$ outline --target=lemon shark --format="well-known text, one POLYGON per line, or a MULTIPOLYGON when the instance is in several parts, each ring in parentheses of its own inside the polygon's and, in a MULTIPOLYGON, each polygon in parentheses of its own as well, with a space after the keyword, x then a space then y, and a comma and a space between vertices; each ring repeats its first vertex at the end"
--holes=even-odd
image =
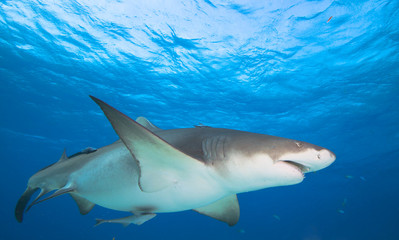
POLYGON ((317 171, 330 165, 336 158, 333 152, 326 149, 306 142, 268 135, 235 130, 202 126, 190 128, 162 130, 143 117, 139 117, 135 121, 106 103, 94 97, 90 96, 100 107, 118 135, 120 140, 98 149, 89 148, 68 158, 65 151, 57 162, 39 171, 30 178, 25 191, 16 205, 15 214, 17 221, 22 222, 24 212, 29 210, 35 204, 60 195, 67 194, 71 195, 78 205, 81 214, 86 214, 96 205, 115 210, 129 212, 133 214, 123 218, 107 220, 97 219, 97 225, 106 222, 120 223, 126 225, 133 223, 139 225, 151 219, 158 213, 177 212, 191 209, 231 225, 238 223, 240 212, 237 194, 272 187, 297 184, 303 181, 305 173, 317 171), (37 190, 41 191, 29 205, 31 198, 37 190))

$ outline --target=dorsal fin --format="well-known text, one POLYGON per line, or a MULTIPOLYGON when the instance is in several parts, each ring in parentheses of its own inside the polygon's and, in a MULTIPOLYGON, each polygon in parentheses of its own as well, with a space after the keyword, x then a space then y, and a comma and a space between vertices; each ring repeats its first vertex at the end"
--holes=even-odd
POLYGON ((134 158, 139 169, 139 186, 142 191, 147 192, 156 192, 168 187, 189 176, 194 172, 200 174, 198 170, 206 167, 203 163, 189 156, 175 148, 149 130, 106 103, 94 97, 90 96, 101 108, 117 133, 134 158))
POLYGON ((193 210, 198 212, 202 214, 213 218, 224 222, 231 226, 235 225, 238 222, 240 214, 239 204, 237 198, 238 197, 234 194, 221 199, 217 201, 206 206, 200 208, 194 209, 193 210))
POLYGON ((66 153, 66 149, 64 149, 64 150, 61 157, 58 162, 62 162, 63 161, 68 160, 67 154, 66 153))
POLYGON ((159 128, 150 122, 147 118, 141 116, 137 118, 136 121, 137 122, 141 125, 143 126, 152 132, 157 132, 155 131, 163 130, 159 128))

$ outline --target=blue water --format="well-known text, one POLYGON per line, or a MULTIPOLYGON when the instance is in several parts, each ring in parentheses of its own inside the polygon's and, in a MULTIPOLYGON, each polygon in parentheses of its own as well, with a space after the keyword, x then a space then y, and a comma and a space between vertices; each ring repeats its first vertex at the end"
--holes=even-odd
POLYGON ((301 239, 305 240, 334 239, 399 239, 399 1, 229 1, 221 3, 210 1, 64 1, 2 0, 0 4, 0 190, 0 239, 114 239, 301 239), (140 226, 123 227, 115 224, 106 224, 93 228, 95 218, 116 218, 127 214, 96 206, 87 216, 81 216, 71 197, 62 196, 33 207, 20 225, 14 218, 14 206, 27 185, 28 178, 38 170, 58 160, 65 147, 69 155, 88 147, 101 147, 119 139, 97 105, 89 98, 90 94, 102 99, 132 117, 144 116, 164 129, 187 127, 200 124, 263 133, 307 141, 335 151, 337 159, 333 165, 319 172, 308 174, 302 184, 268 189, 239 195, 241 218, 237 225, 233 227, 191 211, 163 214, 140 226))

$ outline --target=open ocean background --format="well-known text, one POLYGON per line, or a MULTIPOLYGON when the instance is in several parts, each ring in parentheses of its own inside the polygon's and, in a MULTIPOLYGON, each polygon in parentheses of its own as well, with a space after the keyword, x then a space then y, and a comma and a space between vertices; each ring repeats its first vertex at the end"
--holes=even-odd
POLYGON ((242 239, 332 240, 367 239, 399 240, 399 0, 351 1, 149 1, 108 1, 0 0, 0 17, 0 239, 112 240, 137 239, 242 239), (200 124, 262 133, 306 141, 328 148, 336 154, 337 162, 322 171, 308 174, 303 183, 292 186, 273 188, 239 195, 242 219, 233 227, 191 211, 159 215, 141 226, 122 227, 118 224, 106 224, 93 228, 95 218, 114 218, 129 215, 96 206, 88 215, 82 217, 70 196, 62 196, 33 207, 20 225, 14 218, 14 206, 25 188, 29 177, 40 169, 58 160, 65 147, 69 156, 87 147, 100 147, 111 143, 118 138, 98 106, 89 98, 89 94, 104 100, 133 118, 143 115, 161 128, 182 128, 200 124))

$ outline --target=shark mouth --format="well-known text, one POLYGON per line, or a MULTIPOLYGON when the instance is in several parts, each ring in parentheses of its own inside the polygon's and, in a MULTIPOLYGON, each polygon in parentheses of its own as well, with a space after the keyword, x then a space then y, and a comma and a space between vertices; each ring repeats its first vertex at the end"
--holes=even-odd
POLYGON ((303 174, 309 172, 310 170, 310 168, 305 166, 306 165, 303 165, 299 163, 291 161, 282 161, 290 165, 295 168, 303 174))

